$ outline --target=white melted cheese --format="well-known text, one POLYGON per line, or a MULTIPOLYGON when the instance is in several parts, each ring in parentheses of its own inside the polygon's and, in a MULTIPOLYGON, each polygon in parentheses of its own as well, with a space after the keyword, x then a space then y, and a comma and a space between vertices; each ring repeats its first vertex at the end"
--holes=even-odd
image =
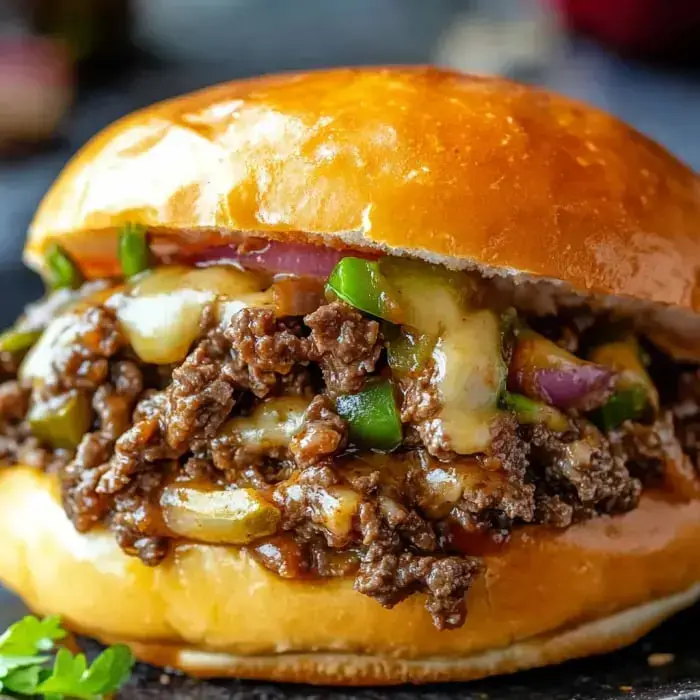
POLYGON ((382 261, 382 271, 389 281, 398 304, 402 311, 403 323, 424 333, 434 336, 441 334, 444 329, 458 325, 464 313, 465 305, 473 290, 470 282, 466 275, 427 265, 418 261, 396 258, 387 258, 382 261))
POLYGON ((250 416, 241 416, 231 419, 222 427, 221 432, 235 437, 239 444, 254 446, 277 447, 287 447, 292 438, 298 433, 303 424, 305 412, 309 404, 309 400, 305 398, 296 396, 270 398, 259 404, 250 416))
POLYGON ((453 450, 461 454, 487 451, 491 441, 491 426, 497 410, 497 400, 505 380, 505 366, 502 360, 500 330, 498 317, 492 311, 483 310, 462 315, 458 322, 446 328, 443 335, 436 344, 433 353, 438 391, 443 405, 436 427, 453 450))
POLYGON ((390 282, 403 316, 404 323, 436 339, 432 355, 437 386, 442 403, 441 413, 432 421, 432 431, 438 439, 459 454, 489 451, 492 425, 497 413, 497 402, 505 381, 505 366, 502 358, 500 322, 498 315, 488 310, 473 310, 468 307, 474 291, 473 283, 465 274, 427 265, 417 261, 401 259, 383 259, 382 271, 390 282))
MULTIPOLYGON (((168 364, 182 361, 193 343, 201 333, 200 323, 205 306, 213 304, 221 324, 226 325, 234 314, 246 307, 275 307, 271 289, 263 290, 263 283, 258 275, 226 266, 219 266, 197 269, 180 266, 166 266, 149 271, 135 279, 126 289, 122 288, 105 300, 104 293, 99 300, 115 311, 123 331, 137 355, 146 363, 168 364)), ((49 324, 39 340, 27 355, 20 369, 19 378, 29 381, 44 381, 49 377, 54 358, 74 341, 79 332, 80 306, 75 306, 59 315, 49 324)))
POLYGON ((146 274, 124 294, 116 295, 108 303, 115 311, 125 333, 134 350, 144 362, 159 364, 175 363, 183 360, 192 344, 201 333, 200 322, 206 305, 215 304, 221 323, 227 323, 234 314, 244 308, 273 306, 272 291, 262 291, 260 280, 256 275, 230 267, 212 267, 195 269, 173 266, 160 268, 146 274))
POLYGON ((79 330, 79 317, 73 313, 67 313, 54 319, 48 326, 37 342, 28 353, 22 363, 19 370, 19 377, 22 381, 43 382, 47 380, 50 374, 53 360, 58 354, 75 340, 79 330))

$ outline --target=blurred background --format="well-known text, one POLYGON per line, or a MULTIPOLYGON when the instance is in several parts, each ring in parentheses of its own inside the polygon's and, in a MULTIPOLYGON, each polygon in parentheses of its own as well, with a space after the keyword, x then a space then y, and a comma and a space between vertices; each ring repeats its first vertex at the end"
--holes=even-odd
MULTIPOLYGON (((700 0, 0 0, 0 270, 16 277, 25 297, 39 290, 39 283, 17 268, 26 229, 39 200, 68 158, 90 137, 114 119, 157 100, 225 80, 269 72, 354 64, 431 63, 479 73, 494 73, 546 86, 604 107, 656 139, 696 169, 700 169, 700 0)), ((4 301, 0 317, 13 315, 18 299, 4 301)))

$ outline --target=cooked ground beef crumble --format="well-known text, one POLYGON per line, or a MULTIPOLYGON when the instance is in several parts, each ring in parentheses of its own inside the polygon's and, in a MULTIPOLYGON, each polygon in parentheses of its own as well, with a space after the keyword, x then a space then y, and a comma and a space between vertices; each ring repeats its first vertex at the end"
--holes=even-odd
MULTIPOLYGON (((285 578, 355 575, 355 589, 390 608, 416 591, 427 595, 426 607, 439 628, 459 627, 465 619, 465 594, 483 564, 465 542, 505 541, 513 528, 536 522, 562 528, 586 518, 630 510, 637 504, 642 488, 670 481, 692 490, 700 454, 700 372, 679 366, 663 380, 679 387, 650 420, 627 421, 605 434, 575 410, 567 412, 565 430, 519 422, 505 410, 492 425, 489 454, 458 455, 446 444, 439 425, 441 403, 435 380, 436 369, 430 362, 398 380, 403 441, 391 457, 359 451, 350 439, 348 423, 336 412, 336 397, 361 391, 369 380, 388 373, 381 323, 340 301, 325 301, 305 316, 277 318, 269 308, 243 308, 223 327, 204 315, 201 335, 182 362, 172 366, 152 366, 139 360, 111 309, 100 303, 85 304, 71 345, 56 351, 49 380, 36 387, 17 378, 17 359, 4 352, 0 358, 4 383, 0 384, 0 456, 8 463, 22 463, 58 474, 66 513, 81 533, 103 523, 112 530, 122 550, 153 566, 161 562, 178 537, 164 521, 159 498, 167 485, 184 484, 206 489, 253 489, 280 512, 277 530, 247 544, 257 561, 285 578), (76 448, 53 449, 33 435, 27 416, 31 405, 72 396, 89 401, 91 423, 76 448), (244 444, 226 427, 232 418, 248 416, 278 398, 298 399, 305 408, 302 421, 285 443, 244 444), (436 492, 430 475, 438 472, 454 487, 436 492), (336 506, 329 517, 329 498, 336 506)), ((584 314, 579 318, 535 320, 532 324, 571 352, 578 352, 582 334, 597 321, 584 314)))

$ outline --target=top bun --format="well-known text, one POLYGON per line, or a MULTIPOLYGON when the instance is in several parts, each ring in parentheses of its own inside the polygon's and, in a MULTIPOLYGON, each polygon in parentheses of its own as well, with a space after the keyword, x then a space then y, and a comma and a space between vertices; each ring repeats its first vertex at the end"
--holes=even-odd
POLYGON ((423 67, 346 69, 277 76, 221 85, 150 107, 122 119, 99 134, 69 163, 44 200, 31 227, 26 250, 26 262, 40 270, 46 244, 57 238, 80 262, 89 277, 106 273, 115 265, 115 229, 127 222, 141 223, 182 245, 207 244, 243 230, 281 239, 318 236, 325 244, 375 247, 440 261, 450 266, 562 280, 579 293, 623 296, 700 312, 700 182, 697 175, 653 142, 606 114, 563 97, 496 78, 475 77, 423 67))

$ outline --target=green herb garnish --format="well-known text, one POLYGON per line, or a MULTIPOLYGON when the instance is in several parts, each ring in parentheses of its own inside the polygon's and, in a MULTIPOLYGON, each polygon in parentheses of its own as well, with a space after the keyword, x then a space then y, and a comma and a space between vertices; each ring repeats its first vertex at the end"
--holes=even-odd
POLYGON ((33 616, 28 616, 10 627, 0 638, 0 693, 8 692, 21 696, 43 696, 52 700, 64 698, 77 698, 85 700, 96 700, 116 691, 128 680, 134 661, 132 653, 126 645, 117 645, 107 648, 89 666, 84 654, 74 654, 62 646, 56 650, 55 644, 67 635, 56 615, 41 620, 33 616))

